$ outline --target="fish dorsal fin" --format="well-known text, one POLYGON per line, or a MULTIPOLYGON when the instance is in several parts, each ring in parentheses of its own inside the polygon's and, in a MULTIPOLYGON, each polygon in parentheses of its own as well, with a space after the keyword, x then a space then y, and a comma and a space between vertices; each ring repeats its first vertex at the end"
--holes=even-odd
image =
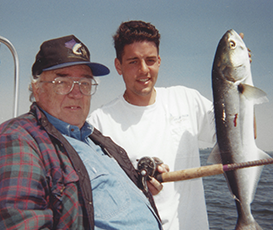
POLYGON ((221 164, 222 162, 221 158, 220 151, 218 144, 216 143, 211 152, 208 158, 207 163, 216 164, 221 164))
POLYGON ((242 84, 242 83, 238 85, 238 87, 239 91, 249 100, 253 101, 255 105, 256 104, 261 104, 267 102, 268 102, 268 98, 266 97, 266 93, 262 90, 258 88, 247 84, 242 84))

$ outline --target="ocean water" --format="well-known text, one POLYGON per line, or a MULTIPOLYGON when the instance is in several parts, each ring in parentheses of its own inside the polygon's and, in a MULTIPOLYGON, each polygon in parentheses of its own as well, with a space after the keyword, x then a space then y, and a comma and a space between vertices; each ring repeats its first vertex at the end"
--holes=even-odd
MULTIPOLYGON (((234 229, 236 224, 237 218, 237 212, 236 208, 235 203, 228 188, 224 175, 216 175, 214 176, 204 177, 203 180, 208 214, 210 229, 217 230, 230 230, 234 229)), ((255 219, 264 230, 273 230, 273 164, 271 165, 265 165, 256 191, 256 194, 251 206, 253 215, 255 219)), ((206 161, 210 153, 210 149, 206 149, 204 150, 200 150, 201 162, 202 165, 207 165, 206 161)), ((273 158, 273 152, 269 153, 273 158)))

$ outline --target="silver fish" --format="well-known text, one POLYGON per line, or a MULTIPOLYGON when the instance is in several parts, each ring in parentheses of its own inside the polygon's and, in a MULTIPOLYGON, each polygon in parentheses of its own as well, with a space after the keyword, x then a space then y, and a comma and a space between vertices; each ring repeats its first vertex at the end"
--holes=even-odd
MULTIPOLYGON (((212 72, 212 79, 213 95, 216 129, 217 143, 207 161, 211 163, 220 163, 224 164, 235 163, 264 159, 270 157, 256 146, 254 136, 254 104, 262 103, 267 101, 266 94, 261 90, 253 86, 248 50, 245 44, 239 35, 233 30, 229 30, 224 34, 219 43, 215 55, 212 72)), ((254 198, 257 186, 263 166, 255 167, 227 172, 225 175, 231 192, 236 204, 238 215, 236 230, 241 230, 245 229, 250 230, 262 229, 252 215, 250 205, 254 198)))

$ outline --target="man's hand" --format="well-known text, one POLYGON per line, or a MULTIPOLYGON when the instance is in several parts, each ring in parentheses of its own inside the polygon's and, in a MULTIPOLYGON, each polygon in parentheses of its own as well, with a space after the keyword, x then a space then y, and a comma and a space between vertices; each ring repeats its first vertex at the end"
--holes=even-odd
MULTIPOLYGON (((248 47, 248 52, 250 63, 252 62, 251 55, 251 51, 248 47)), ((239 33, 239 35, 243 40, 244 36, 244 33, 239 33)))
MULTIPOLYGON (((163 185, 159 182, 153 177, 150 177, 151 180, 149 181, 147 181, 147 185, 149 190, 152 194, 152 195, 156 195, 163 189, 163 185)), ((156 172, 160 174, 165 172, 169 172, 169 166, 165 164, 161 164, 157 166, 156 172)))

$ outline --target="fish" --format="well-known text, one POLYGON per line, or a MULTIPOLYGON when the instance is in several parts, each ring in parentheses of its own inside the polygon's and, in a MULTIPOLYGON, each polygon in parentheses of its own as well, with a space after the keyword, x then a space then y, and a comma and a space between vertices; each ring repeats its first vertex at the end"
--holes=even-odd
MULTIPOLYGON (((254 111, 254 105, 269 101, 268 100, 264 91, 254 86, 252 77, 249 51, 241 37, 235 30, 231 29, 226 32, 219 41, 214 58, 212 69, 212 79, 213 101, 217 142, 212 151, 208 159, 208 163, 214 163, 231 164, 270 158, 270 156, 256 146, 254 135, 254 122, 255 118, 254 111)), ((262 229, 255 220, 251 212, 251 206, 262 171, 263 166, 253 167, 226 172, 225 176, 228 186, 235 201, 237 210, 237 222, 235 228, 237 230, 253 230, 262 229)))

